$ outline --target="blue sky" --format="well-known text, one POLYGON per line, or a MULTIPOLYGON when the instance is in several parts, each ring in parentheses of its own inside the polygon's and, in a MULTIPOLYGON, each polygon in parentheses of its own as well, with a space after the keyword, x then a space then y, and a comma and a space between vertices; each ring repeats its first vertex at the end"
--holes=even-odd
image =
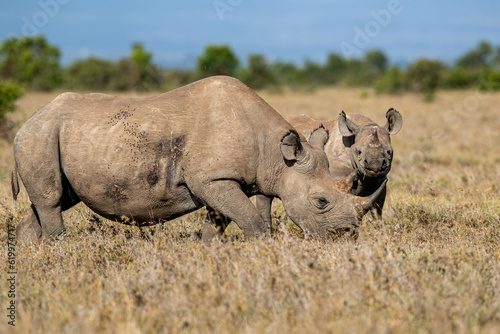
POLYGON ((229 44, 243 62, 251 52, 263 54, 271 61, 290 61, 299 64, 306 60, 323 62, 331 52, 357 57, 372 49, 379 49, 385 52, 391 63, 404 64, 421 57, 436 58, 449 62, 476 46, 480 40, 485 40, 496 46, 500 46, 500 1, 430 0, 255 0, 144 0, 140 1, 54 0, 1 0, 0 5, 0 39, 36 33, 45 35, 49 41, 61 48, 63 65, 92 55, 112 60, 128 56, 132 42, 140 42, 154 54, 154 62, 165 67, 192 67, 207 44, 229 44))

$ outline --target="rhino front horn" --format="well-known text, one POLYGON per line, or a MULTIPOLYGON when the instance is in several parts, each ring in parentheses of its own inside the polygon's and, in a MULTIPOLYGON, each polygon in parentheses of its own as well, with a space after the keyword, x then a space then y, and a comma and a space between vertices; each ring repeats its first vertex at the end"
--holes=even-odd
POLYGON ((363 213, 364 214, 368 212, 373 206, 375 202, 379 197, 385 189, 387 181, 387 179, 385 179, 381 185, 379 187, 372 195, 365 197, 360 197, 356 198, 356 203, 363 213))

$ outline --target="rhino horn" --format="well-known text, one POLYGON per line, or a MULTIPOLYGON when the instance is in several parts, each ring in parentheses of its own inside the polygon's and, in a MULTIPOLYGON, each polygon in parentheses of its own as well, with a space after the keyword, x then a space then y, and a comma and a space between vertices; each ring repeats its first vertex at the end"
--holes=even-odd
POLYGON ((371 134, 370 144, 376 146, 380 146, 380 141, 378 135, 378 127, 373 127, 372 136, 371 134))
POLYGON ((365 197, 359 197, 355 198, 356 204, 362 213, 364 214, 370 210, 373 206, 375 202, 385 189, 387 181, 387 179, 385 179, 381 185, 379 187, 372 195, 365 197))

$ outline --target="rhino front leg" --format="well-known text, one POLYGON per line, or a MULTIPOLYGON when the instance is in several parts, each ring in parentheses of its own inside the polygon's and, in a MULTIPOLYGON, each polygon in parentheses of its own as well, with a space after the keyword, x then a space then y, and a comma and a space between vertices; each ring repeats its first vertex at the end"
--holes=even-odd
POLYGON ((382 219, 383 206, 384 206, 386 195, 386 188, 384 188, 378 198, 375 202, 371 210, 370 210, 373 217, 377 219, 382 219))
POLYGON ((200 189, 193 189, 193 193, 209 207, 236 223, 240 229, 242 229, 246 237, 256 237, 266 234, 266 227, 256 208, 242 190, 240 186, 237 182, 230 180, 215 180, 201 186, 200 189))
POLYGON ((202 240, 205 242, 210 242, 215 238, 220 239, 230 222, 230 220, 226 217, 212 208, 207 206, 207 210, 208 212, 206 217, 203 223, 202 232, 202 240))

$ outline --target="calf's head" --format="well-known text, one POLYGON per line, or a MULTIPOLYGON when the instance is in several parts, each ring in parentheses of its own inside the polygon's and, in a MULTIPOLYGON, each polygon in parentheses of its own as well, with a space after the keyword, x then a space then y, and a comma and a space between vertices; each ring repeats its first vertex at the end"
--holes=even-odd
POLYGON ((285 164, 280 180, 280 191, 279 196, 282 201, 288 216, 303 230, 306 235, 314 235, 322 239, 327 237, 330 233, 335 234, 342 232, 355 232, 360 225, 363 216, 373 205, 385 186, 385 182, 371 195, 367 197, 358 197, 339 190, 337 184, 328 171, 328 161, 323 149, 328 137, 328 132, 321 127, 312 133, 309 142, 301 142, 298 134, 292 130, 281 140, 281 151, 285 164))
POLYGON ((393 153, 390 136, 398 133, 402 126, 402 118, 398 111, 392 108, 386 112, 387 123, 383 128, 376 125, 365 126, 361 126, 346 117, 346 115, 343 111, 339 116, 338 124, 340 133, 344 136, 344 143, 350 145, 351 153, 351 160, 353 167, 358 169, 360 173, 369 177, 381 177, 387 175, 391 168, 393 153))

